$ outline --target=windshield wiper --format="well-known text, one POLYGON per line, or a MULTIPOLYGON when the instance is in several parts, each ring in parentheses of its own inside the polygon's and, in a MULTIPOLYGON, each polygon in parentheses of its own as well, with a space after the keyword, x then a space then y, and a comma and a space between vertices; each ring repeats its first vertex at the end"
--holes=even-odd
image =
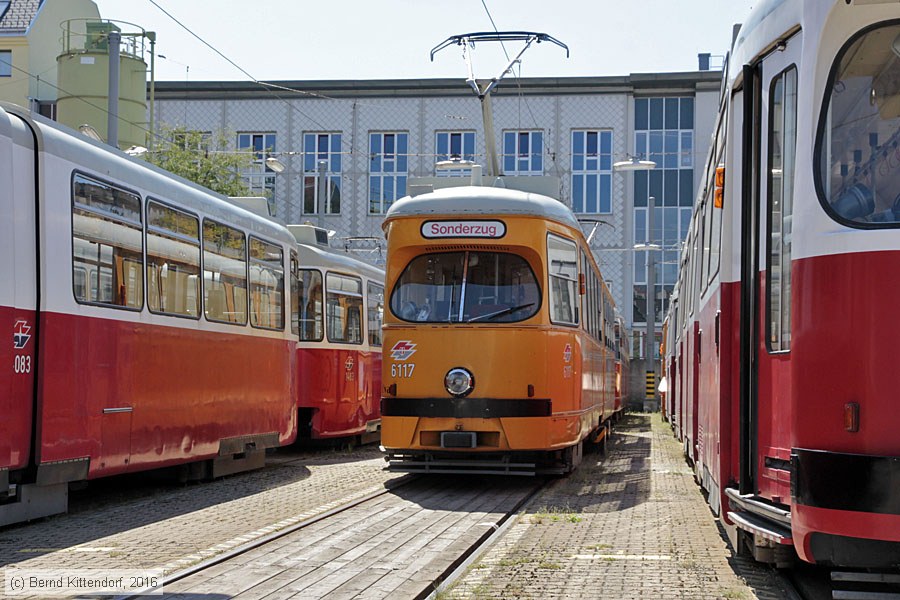
POLYGON ((469 323, 489 319, 507 314, 526 308, 533 306, 535 302, 528 303, 516 306, 504 308, 494 312, 474 317, 465 322, 469 323))

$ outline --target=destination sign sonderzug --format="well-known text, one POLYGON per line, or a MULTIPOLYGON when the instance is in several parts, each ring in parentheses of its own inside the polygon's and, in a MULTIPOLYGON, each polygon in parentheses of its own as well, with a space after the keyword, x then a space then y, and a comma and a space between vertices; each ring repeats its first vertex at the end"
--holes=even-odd
POLYGON ((421 233, 424 238, 500 238, 505 235, 506 227, 503 222, 494 220, 470 220, 465 221, 426 221, 421 228, 421 233))

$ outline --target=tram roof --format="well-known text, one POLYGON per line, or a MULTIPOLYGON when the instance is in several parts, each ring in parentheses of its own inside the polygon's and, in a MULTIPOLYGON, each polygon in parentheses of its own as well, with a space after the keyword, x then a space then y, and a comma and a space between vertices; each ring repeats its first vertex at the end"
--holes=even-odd
POLYGON ((300 268, 309 267, 319 267, 325 269, 332 269, 354 274, 361 274, 380 283, 384 281, 384 270, 358 259, 348 254, 341 253, 333 248, 324 248, 309 244, 299 243, 298 248, 300 255, 300 268))
POLYGON ((474 186, 446 188, 415 196, 410 196, 400 199, 391 206, 386 215, 386 221, 397 217, 430 216, 466 216, 517 215, 532 216, 549 219, 580 231, 579 223, 569 208, 561 202, 544 195, 501 188, 474 186))

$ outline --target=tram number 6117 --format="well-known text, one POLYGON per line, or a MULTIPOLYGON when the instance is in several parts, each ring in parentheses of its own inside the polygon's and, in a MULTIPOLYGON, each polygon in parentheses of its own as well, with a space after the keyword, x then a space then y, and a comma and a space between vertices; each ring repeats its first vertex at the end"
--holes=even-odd
POLYGON ((14 372, 17 374, 26 374, 31 372, 31 355, 16 355, 14 358, 14 372))
POLYGON ((398 364, 394 363, 391 366, 391 376, 395 378, 411 378, 413 374, 416 365, 411 363, 398 364))

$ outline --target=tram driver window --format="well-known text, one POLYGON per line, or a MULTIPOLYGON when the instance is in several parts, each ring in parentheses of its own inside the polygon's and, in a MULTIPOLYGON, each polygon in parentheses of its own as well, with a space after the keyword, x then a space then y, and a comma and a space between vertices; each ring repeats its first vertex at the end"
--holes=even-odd
POLYGON ((834 217, 849 224, 861 224, 868 227, 900 227, 900 101, 900 23, 868 30, 846 46, 838 56, 834 67, 827 108, 819 134, 817 153, 819 160, 819 191, 824 194, 823 202, 834 217))

